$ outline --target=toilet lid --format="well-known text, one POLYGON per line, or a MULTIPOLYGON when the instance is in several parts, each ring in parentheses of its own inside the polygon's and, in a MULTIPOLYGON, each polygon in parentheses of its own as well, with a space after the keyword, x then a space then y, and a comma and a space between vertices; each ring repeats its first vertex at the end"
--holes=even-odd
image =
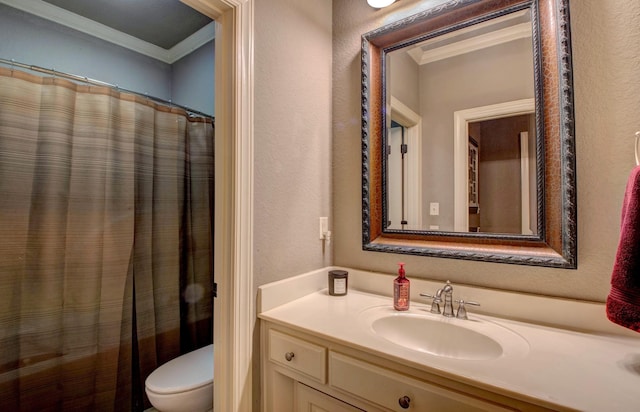
POLYGON ((195 389, 213 383, 213 345, 207 346, 180 356, 164 364, 151 373, 145 382, 146 387, 153 392, 163 394, 167 394, 183 392, 195 389))

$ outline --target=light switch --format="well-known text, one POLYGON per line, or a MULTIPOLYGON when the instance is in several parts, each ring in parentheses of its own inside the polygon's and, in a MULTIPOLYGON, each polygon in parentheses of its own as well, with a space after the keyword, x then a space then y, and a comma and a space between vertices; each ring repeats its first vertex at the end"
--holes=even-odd
POLYGON ((320 217, 319 220, 319 238, 324 240, 328 231, 328 217, 320 217))
POLYGON ((439 203, 437 202, 431 202, 430 205, 430 215, 435 216, 439 215, 439 203))

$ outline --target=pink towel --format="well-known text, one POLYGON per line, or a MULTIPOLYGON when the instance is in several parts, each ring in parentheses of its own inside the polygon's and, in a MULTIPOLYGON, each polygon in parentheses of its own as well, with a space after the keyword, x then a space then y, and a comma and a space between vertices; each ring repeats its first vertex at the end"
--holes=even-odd
POLYGON ((640 333, 640 166, 636 166, 633 170, 629 178, 626 189, 622 210, 622 218, 620 239, 612 274, 611 289, 606 304, 607 317, 613 322, 640 333))

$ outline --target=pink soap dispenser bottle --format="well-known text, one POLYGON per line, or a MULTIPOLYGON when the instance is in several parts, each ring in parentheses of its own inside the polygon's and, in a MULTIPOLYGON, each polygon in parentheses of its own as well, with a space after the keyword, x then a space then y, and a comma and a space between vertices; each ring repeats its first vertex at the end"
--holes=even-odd
POLYGON ((399 263, 398 277, 394 281, 394 309, 400 311, 405 311, 409 309, 410 299, 410 282, 405 276, 404 263, 399 263))

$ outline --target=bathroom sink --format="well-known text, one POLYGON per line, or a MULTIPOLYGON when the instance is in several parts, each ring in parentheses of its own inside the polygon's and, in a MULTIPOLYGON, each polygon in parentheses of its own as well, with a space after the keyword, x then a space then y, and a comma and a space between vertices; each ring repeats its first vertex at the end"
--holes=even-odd
POLYGON ((413 309, 407 312, 398 312, 388 307, 375 307, 364 311, 362 317, 365 324, 373 334, 401 347, 437 356, 465 360, 489 360, 506 356, 523 355, 527 353, 529 347, 526 340, 514 332, 494 322, 478 318, 471 318, 467 320, 446 317, 432 314, 425 309, 413 309))

